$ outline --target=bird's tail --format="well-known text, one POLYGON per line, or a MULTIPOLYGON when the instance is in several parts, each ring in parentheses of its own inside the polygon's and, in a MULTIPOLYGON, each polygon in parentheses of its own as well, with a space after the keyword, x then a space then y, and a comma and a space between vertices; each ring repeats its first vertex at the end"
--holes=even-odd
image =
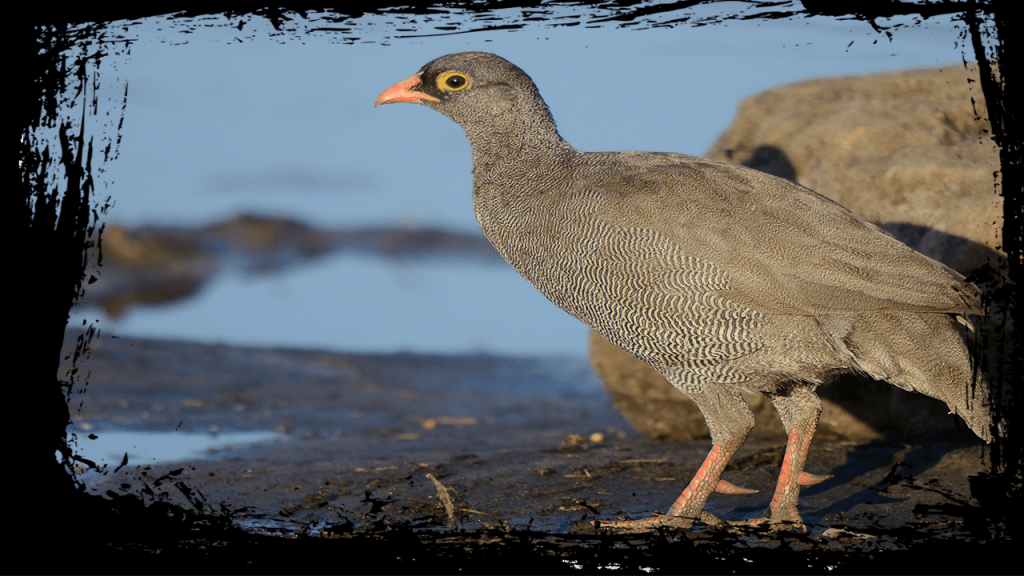
POLYGON ((952 413, 959 414, 975 434, 988 443, 993 439, 992 415, 989 385, 983 374, 976 369, 953 314, 915 313, 900 311, 859 315, 844 324, 848 327, 845 335, 838 338, 832 330, 829 338, 847 353, 854 366, 876 379, 887 381, 906 390, 916 391, 945 402, 952 413))

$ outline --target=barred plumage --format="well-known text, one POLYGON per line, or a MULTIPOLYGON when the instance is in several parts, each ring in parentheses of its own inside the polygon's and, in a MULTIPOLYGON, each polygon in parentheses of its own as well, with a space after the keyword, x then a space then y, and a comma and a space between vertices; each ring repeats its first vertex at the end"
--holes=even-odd
POLYGON ((679 154, 639 152, 586 153, 575 150, 559 136, 549 110, 529 77, 514 65, 492 54, 468 52, 444 56, 425 65, 416 75, 384 92, 376 103, 419 102, 444 114, 464 127, 473 151, 473 203, 481 229, 503 257, 548 299, 653 367, 694 400, 706 418, 715 445, 704 466, 666 516, 641 521, 610 523, 618 529, 641 530, 657 524, 687 524, 709 517, 702 509, 728 459, 743 442, 754 421, 739 392, 758 390, 774 403, 790 436, 785 467, 766 519, 769 523, 801 522, 796 508, 799 485, 822 480, 801 470, 821 407, 813 388, 842 372, 858 371, 945 401, 983 440, 992 439, 985 381, 976 379, 955 319, 979 312, 979 290, 953 270, 914 251, 864 219, 806 188, 747 168, 679 154), (453 87, 443 81, 454 76, 461 78, 453 87))

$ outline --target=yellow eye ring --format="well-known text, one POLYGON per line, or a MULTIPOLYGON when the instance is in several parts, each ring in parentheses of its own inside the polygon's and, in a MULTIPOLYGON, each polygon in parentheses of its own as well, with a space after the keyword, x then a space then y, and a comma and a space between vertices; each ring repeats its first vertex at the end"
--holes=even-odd
POLYGON ((440 90, 452 92, 464 89, 471 85, 469 78, 466 74, 455 70, 451 70, 443 73, 438 76, 436 83, 440 90))

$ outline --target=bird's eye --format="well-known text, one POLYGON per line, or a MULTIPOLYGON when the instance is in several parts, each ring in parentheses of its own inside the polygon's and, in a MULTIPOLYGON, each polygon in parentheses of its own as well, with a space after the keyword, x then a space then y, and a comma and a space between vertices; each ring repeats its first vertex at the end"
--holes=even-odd
POLYGON ((455 91, 463 89, 469 86, 470 84, 469 78, 463 73, 456 71, 449 71, 440 75, 437 80, 437 84, 440 89, 448 91, 455 91))

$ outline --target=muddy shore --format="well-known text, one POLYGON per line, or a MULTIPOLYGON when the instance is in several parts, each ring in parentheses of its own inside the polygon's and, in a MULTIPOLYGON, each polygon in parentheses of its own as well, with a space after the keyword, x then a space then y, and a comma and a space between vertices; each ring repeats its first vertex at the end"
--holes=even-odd
MULTIPOLYGON (((200 459, 152 465, 143 461, 81 474, 88 492, 101 497, 127 496, 223 517, 251 533, 289 537, 356 538, 384 530, 406 530, 435 537, 477 539, 484 533, 543 534, 576 551, 589 550, 598 537, 590 521, 641 517, 666 510, 707 453, 708 441, 655 441, 631 430, 582 359, 467 356, 357 355, 323 351, 247 348, 181 342, 117 338, 101 333, 87 361, 88 383, 71 394, 72 417, 78 430, 87 427, 98 437, 116 425, 119 430, 200 432, 242 430, 277 431, 276 440, 243 448, 221 447, 200 459), (454 517, 447 513, 430 474, 448 490, 454 505, 454 517)), ((738 540, 740 547, 776 547, 791 537, 801 549, 839 552, 845 557, 875 550, 912 550, 941 541, 995 545, 999 526, 972 495, 970 477, 987 470, 986 448, 971 435, 954 439, 908 438, 867 443, 817 442, 810 447, 809 470, 836 478, 802 492, 801 513, 810 526, 808 535, 794 536, 724 532, 700 526, 670 538, 692 542, 738 540)), ((750 441, 724 473, 731 482, 760 490, 751 496, 712 496, 707 508, 725 521, 762 516, 778 473, 783 446, 775 441, 750 441)), ((652 542, 648 536, 632 536, 633 542, 652 542)))

